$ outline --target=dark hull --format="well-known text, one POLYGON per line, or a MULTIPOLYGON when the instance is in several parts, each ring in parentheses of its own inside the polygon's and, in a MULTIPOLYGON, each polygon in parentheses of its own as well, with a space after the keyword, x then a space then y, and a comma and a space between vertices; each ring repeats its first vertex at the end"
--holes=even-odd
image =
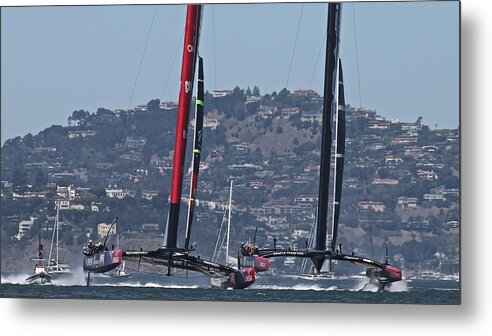
POLYGON ((123 250, 114 250, 110 251, 106 251, 94 254, 94 255, 84 257, 83 270, 87 272, 98 273, 108 272, 116 268, 121 264, 122 260, 123 250))

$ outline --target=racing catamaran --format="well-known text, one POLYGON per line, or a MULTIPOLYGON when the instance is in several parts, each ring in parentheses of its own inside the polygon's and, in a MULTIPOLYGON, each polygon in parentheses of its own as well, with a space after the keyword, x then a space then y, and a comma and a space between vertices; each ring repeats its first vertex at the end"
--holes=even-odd
POLYGON ((187 11, 182 64, 174 156, 170 207, 165 236, 164 246, 155 250, 147 251, 128 251, 118 250, 108 251, 105 243, 96 253, 86 256, 83 269, 88 273, 88 284, 91 272, 103 273, 116 268, 125 260, 136 262, 138 266, 145 265, 158 266, 167 268, 167 275, 171 276, 175 269, 199 272, 207 275, 213 278, 218 277, 228 281, 222 282, 222 286, 237 289, 245 288, 254 283, 257 275, 253 267, 235 268, 195 256, 189 245, 190 239, 200 158, 203 119, 204 91, 203 61, 198 55, 198 51, 203 5, 187 5, 187 11), (187 132, 195 72, 196 61, 198 60, 198 79, 196 105, 195 138, 193 153, 193 169, 190 198, 190 203, 186 230, 184 247, 178 247, 178 233, 179 217, 182 189, 183 172, 187 138, 187 132))
POLYGON ((331 260, 347 261, 366 268, 366 275, 377 285, 380 290, 384 288, 386 284, 401 280, 402 276, 400 269, 390 266, 387 257, 384 263, 364 257, 356 256, 353 252, 349 255, 342 253, 342 244, 336 245, 339 220, 345 148, 345 102, 342 67, 339 54, 341 3, 328 3, 328 19, 325 70, 324 92, 321 153, 318 204, 316 222, 316 234, 314 238, 314 248, 307 246, 305 250, 283 249, 277 249, 275 239, 273 249, 261 249, 254 243, 242 243, 241 250, 243 255, 249 257, 256 256, 265 258, 282 257, 297 257, 310 259, 317 273, 320 273, 324 263, 328 261, 331 265, 331 260), (330 166, 332 142, 332 124, 335 119, 335 159, 333 201, 331 220, 331 233, 332 237, 330 245, 327 249, 327 232, 328 225, 330 166))

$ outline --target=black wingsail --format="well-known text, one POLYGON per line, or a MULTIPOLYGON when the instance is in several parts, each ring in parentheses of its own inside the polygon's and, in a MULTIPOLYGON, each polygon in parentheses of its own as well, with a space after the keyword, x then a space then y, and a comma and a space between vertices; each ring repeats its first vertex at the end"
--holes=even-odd
MULTIPOLYGON (((325 64, 324 99, 323 112, 321 154, 320 173, 318 204, 316 239, 315 249, 319 251, 326 251, 326 245, 327 225, 328 219, 329 193, 330 164, 332 141, 332 120, 337 108, 337 99, 336 95, 337 87, 337 65, 339 53, 339 41, 340 27, 341 3, 329 3, 328 8, 326 57, 325 64)), ((325 259, 313 259, 316 270, 320 272, 325 259)))
POLYGON ((192 221, 193 221, 194 209, 196 198, 196 194, 199 171, 201 157, 202 143, 203 125, 204 103, 204 82, 203 59, 198 56, 198 72, 197 95, 196 100, 195 123, 194 145, 193 150, 193 168, 191 181, 190 194, 189 207, 186 230, 185 237, 185 249, 189 249, 192 221))
POLYGON ((334 253, 336 247, 336 243, 339 220, 343 177, 345 148, 345 101, 342 66, 340 59, 339 62, 339 70, 338 75, 339 79, 338 88, 338 107, 336 117, 336 146, 334 178, 335 184, 334 201, 332 223, 332 232, 331 249, 334 253))

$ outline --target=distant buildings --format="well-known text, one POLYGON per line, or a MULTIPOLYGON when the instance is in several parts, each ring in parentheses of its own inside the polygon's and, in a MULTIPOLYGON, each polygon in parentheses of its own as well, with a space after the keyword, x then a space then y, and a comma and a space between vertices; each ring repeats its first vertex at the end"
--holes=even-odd
POLYGON ((438 177, 437 173, 432 170, 430 171, 418 169, 416 173, 418 174, 416 175, 423 179, 429 181, 437 180, 438 178, 438 177))
POLYGON ((114 188, 109 187, 105 189, 106 191, 106 196, 110 198, 115 198, 122 199, 125 197, 130 196, 130 192, 128 189, 114 188))
POLYGON ((19 240, 25 235, 25 234, 31 230, 33 225, 36 218, 31 216, 29 220, 22 220, 18 225, 19 230, 17 235, 14 237, 19 240))
POLYGON ((125 146, 129 148, 140 148, 146 145, 147 141, 146 137, 127 137, 125 142, 125 146))
POLYGON ((96 131, 92 130, 74 130, 68 132, 68 138, 72 139, 80 137, 84 138, 86 137, 90 137, 96 135, 96 131))
POLYGON ((383 202, 373 201, 361 201, 359 202, 358 203, 358 207, 359 211, 363 212, 367 212, 371 211, 376 212, 385 212, 386 208, 386 207, 383 202))
POLYGON ((116 228, 117 224, 114 224, 111 228, 111 224, 101 223, 97 225, 97 231, 100 238, 104 237, 109 234, 116 234, 116 228))
POLYGON ((225 90, 213 90, 212 95, 212 97, 216 98, 220 97, 224 97, 232 94, 233 92, 233 90, 229 90, 227 89, 225 90))
POLYGON ((416 208, 418 199, 413 197, 398 197, 397 204, 397 208, 403 208, 403 209, 407 208, 411 209, 412 208, 416 208))
POLYGON ((387 178, 374 178, 372 184, 375 185, 395 185, 399 184, 399 180, 395 179, 387 178))
POLYGON ((309 89, 298 89, 300 90, 295 90, 292 94, 292 96, 302 96, 315 97, 319 96, 317 92, 313 90, 309 89))

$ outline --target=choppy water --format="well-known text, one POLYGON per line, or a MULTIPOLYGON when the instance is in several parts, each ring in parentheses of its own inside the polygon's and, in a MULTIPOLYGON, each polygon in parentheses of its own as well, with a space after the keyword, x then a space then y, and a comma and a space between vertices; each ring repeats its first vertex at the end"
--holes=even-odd
POLYGON ((119 279, 99 276, 91 278, 92 282, 91 286, 86 287, 84 274, 80 271, 70 277, 53 280, 52 284, 44 285, 27 285, 23 283, 28 274, 6 274, 1 276, 0 296, 12 298, 65 298, 127 300, 161 300, 184 301, 247 301, 270 302, 320 302, 417 304, 443 304, 447 305, 460 303, 459 283, 454 281, 426 281, 398 282, 383 292, 360 291, 368 280, 362 279, 334 280, 324 280, 312 281, 286 277, 274 276, 261 276, 253 286, 243 290, 226 290, 210 288, 209 278, 193 275, 187 278, 183 277, 168 277, 164 275, 135 274, 128 278, 119 279))

